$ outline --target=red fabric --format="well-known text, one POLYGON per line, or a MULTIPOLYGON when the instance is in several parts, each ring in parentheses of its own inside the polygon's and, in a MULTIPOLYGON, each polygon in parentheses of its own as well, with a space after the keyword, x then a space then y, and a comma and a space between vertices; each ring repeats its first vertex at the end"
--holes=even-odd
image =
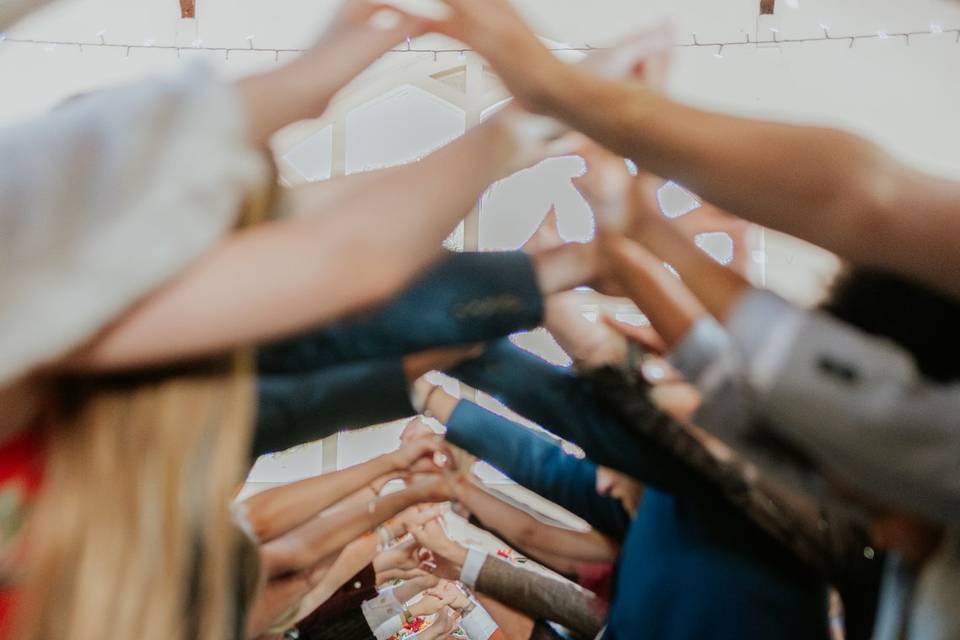
POLYGON ((607 603, 611 602, 615 569, 613 563, 583 563, 578 566, 577 571, 577 583, 582 587, 594 593, 601 599, 607 603))
MULTIPOLYGON (((4 497, 4 504, 16 506, 13 510, 0 513, 0 539, 6 540, 7 537, 16 533, 12 529, 17 521, 22 522, 26 517, 26 511, 42 485, 44 445, 38 429, 30 429, 0 445, 0 492, 4 497)), ((17 589, 0 584, 0 639, 10 636, 10 625, 16 601, 17 589)), ((4 549, 5 554, 15 553, 16 549, 4 549)), ((16 561, 12 558, 5 557, 3 561, 16 561)))

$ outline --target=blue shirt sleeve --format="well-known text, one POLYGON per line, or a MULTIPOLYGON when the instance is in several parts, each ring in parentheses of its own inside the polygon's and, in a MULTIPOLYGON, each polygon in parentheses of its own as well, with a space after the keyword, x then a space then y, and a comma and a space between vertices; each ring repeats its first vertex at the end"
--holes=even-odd
POLYGON ((468 401, 461 400, 447 423, 447 440, 489 463, 518 483, 575 514, 603 533, 619 541, 624 539, 630 519, 619 500, 596 494, 596 465, 592 462, 566 453, 559 444, 536 432, 468 401))
POLYGON ((328 326, 320 330, 266 346, 258 352, 258 367, 260 371, 272 373, 302 372, 333 364, 362 359, 399 356, 440 346, 471 344, 495 339, 540 324, 543 314, 543 301, 530 258, 522 252, 451 253, 391 302, 377 309, 328 326))
POLYGON ((308 373, 298 374, 259 374, 257 380, 257 412, 253 448, 254 457, 323 438, 344 429, 363 427, 399 419, 416 413, 411 405, 402 363, 398 357, 378 360, 368 360, 328 367, 308 373))
POLYGON ((467 384, 493 396, 518 413, 542 426, 562 438, 579 445, 593 462, 625 473, 646 484, 671 493, 703 492, 703 484, 684 463, 671 454, 659 443, 646 436, 632 432, 620 422, 613 412, 602 404, 594 393, 591 381, 577 376, 571 368, 553 365, 513 344, 506 338, 490 344, 484 355, 454 368, 449 373, 467 384))

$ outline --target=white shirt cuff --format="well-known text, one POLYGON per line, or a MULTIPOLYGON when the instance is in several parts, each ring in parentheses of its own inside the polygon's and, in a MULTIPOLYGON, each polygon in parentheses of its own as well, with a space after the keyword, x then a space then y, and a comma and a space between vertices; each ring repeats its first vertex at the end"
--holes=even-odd
POLYGON ((468 615, 461 619, 460 624, 463 629, 471 640, 486 640, 494 634, 499 628, 497 624, 485 609, 475 602, 475 607, 468 615))
POLYGON ((374 637, 378 640, 387 640, 403 629, 404 621, 401 616, 394 616, 374 629, 374 637))
POLYGON ((725 358, 733 348, 730 338, 723 326, 712 317, 708 315, 697 320, 693 327, 668 356, 668 360, 684 377, 691 384, 700 387, 707 372, 719 361, 725 358))
POLYGON ((481 570, 486 560, 488 555, 485 551, 471 547, 468 551, 460 573, 460 581, 471 589, 475 588, 481 570))
POLYGON ((376 629, 390 618, 398 616, 402 613, 404 606, 398 599, 395 594, 395 587, 380 592, 377 597, 363 602, 361 606, 364 616, 372 629, 376 629))
POLYGON ((769 391, 786 365, 806 315, 804 311, 794 307, 778 296, 768 291, 754 291, 744 297, 737 305, 726 323, 730 335, 745 360, 747 378, 752 388, 762 393, 769 391))

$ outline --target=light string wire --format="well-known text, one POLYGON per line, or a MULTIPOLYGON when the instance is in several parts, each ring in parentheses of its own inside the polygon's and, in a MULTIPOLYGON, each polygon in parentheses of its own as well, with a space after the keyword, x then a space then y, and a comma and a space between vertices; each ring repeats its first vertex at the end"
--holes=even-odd
MULTIPOLYGON (((909 47, 911 38, 917 36, 941 36, 954 34, 954 42, 960 45, 960 28, 945 28, 932 24, 930 29, 926 30, 893 32, 879 31, 875 33, 854 35, 832 35, 828 27, 822 26, 824 36, 790 38, 780 36, 779 30, 770 28, 771 40, 752 40, 748 33, 743 41, 716 41, 700 42, 694 33, 691 42, 674 44, 674 48, 717 48, 716 57, 721 57, 725 49, 733 47, 783 45, 824 42, 848 42, 851 49, 857 41, 870 40, 901 39, 909 47)), ((201 40, 194 41, 192 45, 173 45, 157 44, 150 38, 141 43, 117 43, 107 42, 102 33, 98 35, 100 41, 62 40, 12 37, 0 32, 0 44, 9 43, 43 46, 50 50, 60 47, 75 47, 82 53, 85 48, 120 49, 127 57, 133 50, 163 50, 176 51, 178 56, 184 51, 199 51, 223 53, 228 60, 231 53, 244 52, 273 53, 277 60, 281 54, 296 54, 306 52, 307 48, 267 48, 255 46, 253 36, 247 36, 248 47, 227 47, 205 46, 201 40)), ((469 48, 451 48, 435 49, 415 47, 409 39, 405 48, 392 49, 389 53, 431 54, 436 58, 443 54, 455 54, 464 55, 473 51, 469 48)), ((559 47, 549 48, 554 52, 589 52, 607 48, 588 45, 583 46, 559 47)))

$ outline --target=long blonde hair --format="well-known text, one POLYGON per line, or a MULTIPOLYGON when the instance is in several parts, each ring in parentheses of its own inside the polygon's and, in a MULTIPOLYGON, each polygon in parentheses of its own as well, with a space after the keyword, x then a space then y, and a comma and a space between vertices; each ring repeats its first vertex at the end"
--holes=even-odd
POLYGON ((31 516, 26 543, 28 573, 22 595, 22 637, 32 640, 101 640, 106 637, 135 637, 139 640, 221 640, 237 635, 244 603, 237 602, 241 584, 237 559, 244 539, 231 518, 230 503, 245 473, 252 420, 252 371, 247 358, 239 355, 183 371, 85 381, 62 394, 65 407, 49 428, 46 475, 42 492, 31 516))

